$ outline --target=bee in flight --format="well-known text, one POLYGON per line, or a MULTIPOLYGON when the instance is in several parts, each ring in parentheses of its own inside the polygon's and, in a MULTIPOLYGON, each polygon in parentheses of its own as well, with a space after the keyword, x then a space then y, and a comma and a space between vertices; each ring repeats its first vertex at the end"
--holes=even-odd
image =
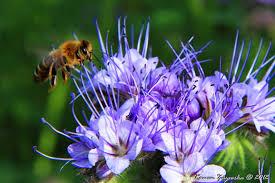
POLYGON ((40 83, 45 81, 48 80, 50 81, 50 86, 51 88, 55 87, 57 78, 57 72, 61 69, 63 81, 66 82, 71 72, 71 69, 75 66, 83 64, 84 61, 87 60, 91 61, 92 57, 92 45, 89 41, 85 40, 71 40, 63 43, 59 46, 59 48, 54 50, 50 52, 36 68, 34 72, 34 79, 35 81, 40 83))

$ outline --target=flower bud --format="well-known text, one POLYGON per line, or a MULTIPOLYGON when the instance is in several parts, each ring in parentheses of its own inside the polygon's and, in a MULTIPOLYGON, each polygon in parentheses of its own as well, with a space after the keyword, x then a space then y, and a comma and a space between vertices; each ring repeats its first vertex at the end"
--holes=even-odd
POLYGON ((188 115, 192 121, 200 117, 201 115, 201 108, 199 103, 197 99, 194 99, 190 101, 187 105, 187 113, 188 115))

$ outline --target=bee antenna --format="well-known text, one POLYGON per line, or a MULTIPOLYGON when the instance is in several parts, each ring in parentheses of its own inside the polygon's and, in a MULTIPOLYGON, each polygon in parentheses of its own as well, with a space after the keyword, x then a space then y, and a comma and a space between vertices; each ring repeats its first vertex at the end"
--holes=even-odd
POLYGON ((56 48, 54 44, 51 45, 52 49, 53 50, 57 49, 56 48))
POLYGON ((74 31, 72 34, 75 40, 79 40, 78 37, 74 31))

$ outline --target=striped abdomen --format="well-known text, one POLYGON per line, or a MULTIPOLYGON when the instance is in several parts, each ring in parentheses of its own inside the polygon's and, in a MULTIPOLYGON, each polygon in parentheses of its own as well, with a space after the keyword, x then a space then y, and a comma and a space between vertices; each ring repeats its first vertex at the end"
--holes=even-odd
POLYGON ((52 75, 52 71, 56 69, 52 69, 55 67, 55 63, 54 59, 52 55, 49 55, 45 58, 44 58, 42 62, 37 66, 33 76, 34 77, 34 81, 38 82, 42 82, 48 79, 52 75))

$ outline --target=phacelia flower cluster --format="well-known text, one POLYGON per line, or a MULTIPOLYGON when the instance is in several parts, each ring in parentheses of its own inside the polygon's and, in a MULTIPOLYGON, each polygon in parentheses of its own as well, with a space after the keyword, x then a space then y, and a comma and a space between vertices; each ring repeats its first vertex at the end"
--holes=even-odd
MULTIPOLYGON (((226 170, 219 165, 211 164, 211 160, 221 151, 231 144, 227 139, 227 135, 247 126, 255 128, 258 133, 275 132, 275 97, 270 96, 274 90, 269 88, 269 83, 274 75, 274 56, 268 56, 271 46, 267 49, 263 58, 259 59, 262 50, 263 42, 261 42, 251 65, 250 51, 251 47, 250 42, 246 54, 244 42, 240 44, 237 33, 231 64, 225 75, 222 71, 222 62, 220 62, 218 71, 207 77, 201 65, 209 60, 199 60, 198 56, 202 54, 207 45, 197 50, 191 46, 192 38, 186 43, 181 43, 181 49, 178 53, 167 40, 167 43, 175 57, 171 65, 167 66, 160 61, 158 57, 152 57, 148 49, 149 35, 149 23, 141 30, 135 46, 134 37, 129 42, 126 31, 126 18, 122 21, 118 19, 118 47, 116 51, 108 42, 108 34, 105 42, 103 39, 98 24, 96 26, 102 57, 103 68, 98 68, 92 64, 88 67, 84 65, 77 78, 73 78, 77 90, 77 94, 72 94, 72 112, 77 124, 76 132, 59 132, 43 119, 43 122, 59 133, 72 140, 67 149, 70 158, 61 160, 69 161, 76 167, 82 169, 91 169, 99 180, 123 173, 130 165, 134 161, 141 159, 147 154, 161 153, 163 157, 163 163, 159 171, 162 181, 170 183, 185 182, 218 182, 220 177, 225 176, 226 170), (90 113, 83 113, 84 121, 79 120, 74 111, 74 101, 82 99, 85 104, 84 109, 90 113)), ((44 155, 40 151, 36 150, 39 154, 44 155)))

